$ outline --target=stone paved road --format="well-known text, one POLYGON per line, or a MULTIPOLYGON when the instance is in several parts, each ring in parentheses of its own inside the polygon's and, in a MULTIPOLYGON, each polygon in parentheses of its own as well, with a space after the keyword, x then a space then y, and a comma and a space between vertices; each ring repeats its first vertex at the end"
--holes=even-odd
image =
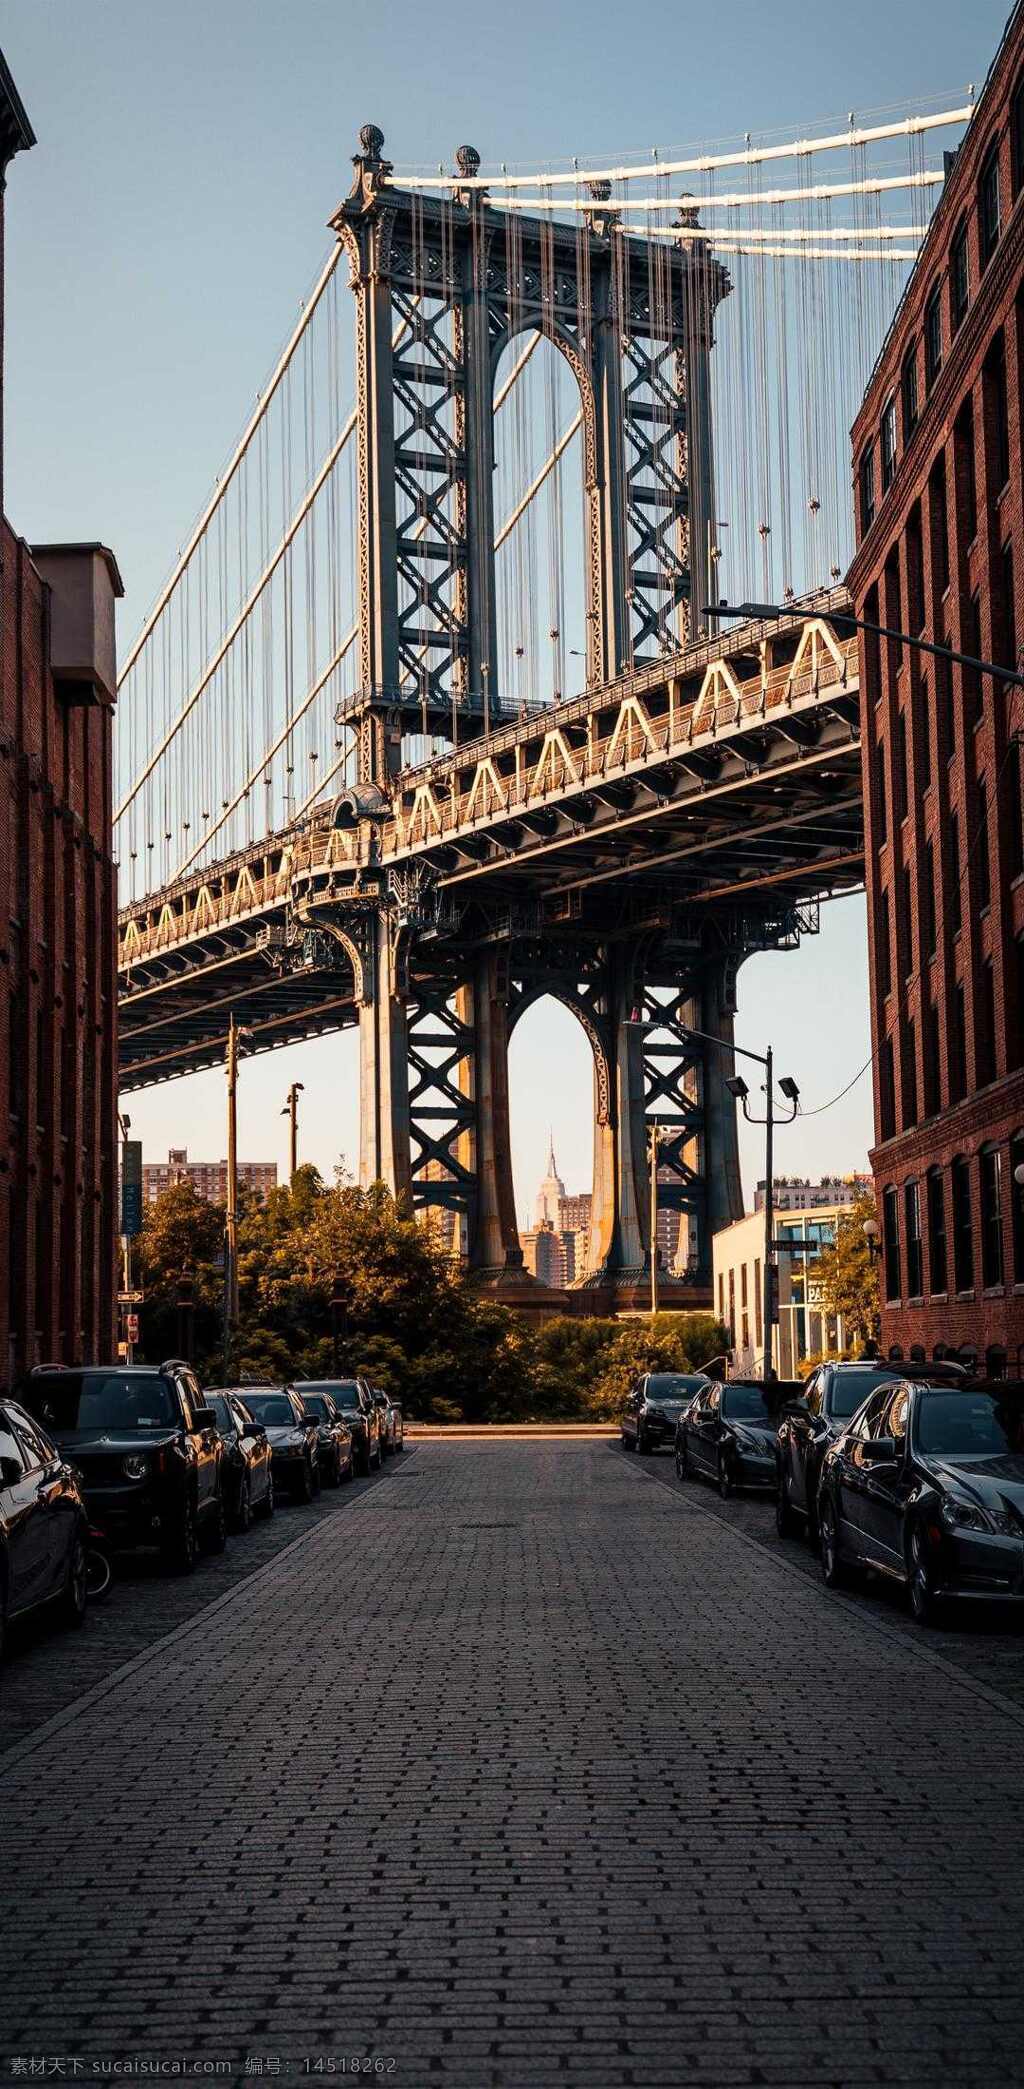
POLYGON ((603 1445, 420 1445, 394 1473, 0 1760, 0 1858, 8 1916, 0 1949, 0 2050, 12 2055, 223 2059, 228 2080, 246 2082, 245 2056, 274 2057, 282 2080, 305 2080, 304 2056, 378 2055, 397 2084, 519 2089, 549 2082, 596 2085, 1024 2084, 1019 1801, 1024 1714, 1008 1699, 879 1616, 829 1594, 771 1550, 749 1542, 662 1473, 603 1445))

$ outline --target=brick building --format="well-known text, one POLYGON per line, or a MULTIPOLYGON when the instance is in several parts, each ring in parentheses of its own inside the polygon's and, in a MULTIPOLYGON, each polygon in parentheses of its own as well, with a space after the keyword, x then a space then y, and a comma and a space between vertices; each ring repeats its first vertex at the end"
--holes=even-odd
MULTIPOLYGON (((27 546, 3 519, 0 525, 0 1157, 0 1384, 38 1360, 91 1360, 115 1354, 116 1214, 116 883, 111 851, 111 720, 115 694, 114 597, 123 591, 112 555, 99 545, 27 546)), ((35 141, 8 69, 0 56, 0 217, 6 167, 35 141)), ((2 344, 0 340, 0 428, 2 424, 2 344)))
MULTIPOLYGON (((1013 1174, 1024 1161, 1024 760, 1015 733, 1024 726, 1024 691, 898 642, 861 635, 862 719, 876 1143, 871 1156, 882 1231, 883 1342, 908 1352, 968 1348, 996 1370, 1024 1368, 1024 1201, 1013 1174)), ((1014 667, 1024 642, 1024 522, 1021 479, 1021 426, 1024 385, 1024 6, 1014 10, 852 430, 858 548, 849 579, 858 615, 975 657, 1014 667)))
MULTIPOLYGON (((170 1149, 166 1163, 144 1163, 142 1170, 143 1201, 151 1205, 174 1183, 190 1181, 198 1196, 210 1202, 225 1203, 227 1198, 227 1160, 212 1162, 189 1161, 187 1149, 170 1149)), ((273 1162, 256 1162, 238 1161, 237 1166, 238 1187, 248 1190, 261 1202, 277 1185, 277 1164, 273 1162)))

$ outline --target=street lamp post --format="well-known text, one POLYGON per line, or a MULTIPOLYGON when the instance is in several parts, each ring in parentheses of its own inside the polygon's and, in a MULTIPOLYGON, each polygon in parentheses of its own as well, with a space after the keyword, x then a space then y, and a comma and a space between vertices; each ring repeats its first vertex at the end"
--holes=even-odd
POLYGON ((658 1310, 659 1274, 658 1225, 658 1157, 662 1134, 660 1126, 652 1122, 650 1129, 650 1294, 652 1318, 658 1310))
POLYGON ((232 1011, 229 1020, 226 1049, 227 1100, 227 1164, 225 1238, 224 1334, 225 1377, 229 1375, 230 1338, 239 1316, 238 1256, 237 1251, 237 1078, 240 1041, 252 1033, 237 1025, 232 1011))
MULTIPOLYGON (((118 1112, 118 1121, 122 1143, 121 1166, 121 1190, 122 1220, 124 1213, 124 1186, 126 1177, 128 1137, 131 1127, 130 1116, 118 1112)), ((131 1236, 127 1231, 122 1233, 123 1268, 122 1277, 122 1291, 130 1299, 132 1288, 132 1255, 131 1236)), ((129 1317, 133 1309, 130 1304, 123 1311, 126 1363, 131 1364, 134 1360, 134 1345, 129 1333, 129 1317)))
POLYGON ((298 1163, 297 1154, 298 1110, 297 1096, 300 1092, 304 1092, 304 1085, 300 1082, 292 1082, 288 1092, 288 1101, 280 1113, 290 1118, 290 1152, 289 1181, 293 1183, 297 1170, 298 1163))

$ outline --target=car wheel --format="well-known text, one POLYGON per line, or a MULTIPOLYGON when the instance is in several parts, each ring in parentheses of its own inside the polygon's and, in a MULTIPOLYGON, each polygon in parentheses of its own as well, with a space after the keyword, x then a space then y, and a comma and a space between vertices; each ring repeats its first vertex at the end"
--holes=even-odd
POLYGON ((227 1528, 225 1506, 222 1492, 219 1485, 212 1513, 208 1513, 204 1537, 205 1548, 211 1555, 219 1555, 224 1552, 227 1538, 227 1528))
POLYGON ((88 1598, 88 1584, 85 1543, 80 1529, 76 1535, 68 1565, 67 1575, 62 1596, 62 1609, 67 1622, 79 1628, 84 1624, 88 1598))
POLYGON ((935 1625, 939 1620, 939 1608, 934 1590, 929 1563, 926 1555, 920 1526, 916 1526, 911 1535, 908 1548, 907 1565, 911 1613, 918 1625, 923 1627, 935 1625))
POLYGON ((675 1455, 675 1466, 677 1477, 680 1481, 689 1481, 691 1474, 685 1438, 676 1444, 675 1455))
POLYGON ((329 1473, 331 1489, 336 1489, 340 1487, 342 1478, 341 1465, 341 1455, 336 1446, 333 1452, 329 1473))
POLYGON ((235 1529, 241 1534, 245 1534, 251 1526, 252 1516, 251 1484, 248 1475, 244 1475, 240 1485, 239 1496, 234 1522, 235 1529))
POLYGON ((639 1427, 637 1430, 635 1448, 639 1455, 649 1455, 649 1446, 642 1430, 639 1427))
POLYGON ((3 1661, 7 1632, 7 1592, 5 1579, 0 1575, 0 1665, 3 1661))
POLYGON ((183 1574, 191 1573, 195 1566, 197 1557, 197 1544, 195 1514, 191 1494, 186 1494, 180 1511, 177 1527, 170 1533, 165 1545, 166 1560, 172 1571, 183 1574))
POLYGON ((727 1463, 723 1455, 719 1454, 717 1486, 719 1494, 722 1500, 728 1500, 734 1492, 734 1485, 733 1478, 727 1463))
POLYGON ((797 1519, 789 1501, 789 1475, 784 1471, 780 1473, 776 1495, 776 1526, 778 1538, 783 1539, 797 1535, 797 1519))
POLYGON ((302 1466, 301 1477, 294 1491, 296 1500, 303 1504, 308 1504, 312 1501, 314 1493, 314 1483, 311 1465, 308 1460, 304 1460, 302 1466))
POLYGON ((262 1507, 262 1513, 265 1519, 269 1520, 274 1515, 276 1503, 275 1498, 273 1474, 268 1472, 266 1493, 262 1507))
POLYGON ((86 1565, 87 1595, 90 1602, 102 1601, 108 1595, 112 1582, 112 1568, 110 1560, 104 1552, 95 1547, 89 1547, 86 1551, 86 1565))
POLYGON ((820 1505, 819 1525, 821 1570, 826 1587, 837 1588, 843 1586, 846 1576, 840 1553, 837 1516, 832 1502, 827 1496, 820 1505))
POLYGON ((350 1452, 347 1462, 341 1476, 345 1484, 349 1484, 353 1482, 355 1475, 355 1462, 354 1453, 350 1452))

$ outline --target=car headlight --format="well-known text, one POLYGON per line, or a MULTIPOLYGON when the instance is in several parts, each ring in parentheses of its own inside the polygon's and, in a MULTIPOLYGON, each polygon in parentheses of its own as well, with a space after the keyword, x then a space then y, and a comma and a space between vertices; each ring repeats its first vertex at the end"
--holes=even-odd
POLYGON ((143 1480, 149 1472, 149 1460, 144 1456, 137 1453, 129 1453, 122 1461, 122 1469, 125 1476, 131 1480, 143 1480))
POLYGON ((987 1532, 996 1527, 994 1519, 979 1505, 948 1498, 943 1503, 941 1511, 942 1520, 950 1528, 982 1531, 987 1532))

